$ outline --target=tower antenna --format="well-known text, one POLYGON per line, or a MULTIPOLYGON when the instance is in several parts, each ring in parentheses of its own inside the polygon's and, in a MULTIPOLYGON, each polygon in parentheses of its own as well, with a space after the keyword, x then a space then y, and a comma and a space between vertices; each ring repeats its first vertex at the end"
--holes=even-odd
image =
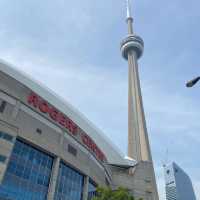
POLYGON ((126 5, 127 3, 126 8, 127 6, 127 12, 126 21, 128 25, 128 34, 132 35, 133 33, 133 21, 131 9, 131 5, 130 0, 126 0, 126 5))
POLYGON ((127 19, 130 18, 132 18, 131 7, 131 5, 130 0, 126 0, 127 4, 127 19))

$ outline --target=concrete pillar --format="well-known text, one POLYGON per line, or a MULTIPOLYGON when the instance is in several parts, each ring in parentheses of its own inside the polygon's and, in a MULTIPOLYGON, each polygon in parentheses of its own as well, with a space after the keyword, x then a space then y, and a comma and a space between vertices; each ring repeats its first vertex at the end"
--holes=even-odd
POLYGON ((58 157, 54 159, 52 172, 51 177, 49 189, 48 194, 47 200, 53 200, 54 198, 54 197, 56 186, 57 179, 59 171, 60 157, 58 157))
POLYGON ((89 182, 89 178, 90 177, 86 176, 84 178, 83 193, 83 200, 87 200, 88 198, 88 190, 89 182))

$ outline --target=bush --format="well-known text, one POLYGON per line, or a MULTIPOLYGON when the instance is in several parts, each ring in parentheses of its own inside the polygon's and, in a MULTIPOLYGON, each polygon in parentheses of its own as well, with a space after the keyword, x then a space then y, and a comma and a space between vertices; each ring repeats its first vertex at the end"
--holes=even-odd
MULTIPOLYGON (((136 200, 129 192, 128 189, 120 187, 116 190, 113 190, 109 187, 101 187, 97 188, 97 196, 92 198, 92 200, 136 200)), ((141 198, 137 200, 143 200, 141 198)))

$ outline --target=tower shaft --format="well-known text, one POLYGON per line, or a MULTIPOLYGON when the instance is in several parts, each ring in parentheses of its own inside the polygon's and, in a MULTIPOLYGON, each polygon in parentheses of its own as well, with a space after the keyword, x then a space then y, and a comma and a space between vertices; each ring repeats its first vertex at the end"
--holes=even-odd
MULTIPOLYGON (((147 133, 145 117, 144 112, 141 92, 139 74, 138 69, 138 65, 137 58, 138 60, 137 52, 137 48, 133 48, 128 50, 127 55, 128 53, 128 68, 129 66, 128 75, 128 110, 128 156, 138 161, 152 161, 149 144, 147 133)), ((134 35, 132 21, 133 23, 133 19, 131 16, 127 16, 128 32, 129 35, 134 35)), ((130 13, 130 7, 129 10, 127 13, 130 13)), ((128 6, 130 6, 130 3, 128 3, 128 6)))
POLYGON ((144 162, 147 167, 143 168, 144 172, 144 179, 150 179, 151 191, 146 199, 159 200, 158 195, 155 176, 150 148, 147 130, 142 98, 138 68, 138 59, 142 56, 144 45, 143 40, 138 36, 134 34, 133 27, 133 19, 131 13, 130 0, 127 0, 127 16, 128 32, 128 36, 122 41, 121 45, 121 49, 122 55, 128 62, 128 122, 128 157, 135 159, 139 164, 144 162))
POLYGON ((128 88, 128 156, 138 161, 152 161, 147 134, 146 123, 145 119, 144 114, 142 99, 141 93, 139 76, 138 69, 137 57, 136 52, 132 50, 128 54, 129 75, 128 88))

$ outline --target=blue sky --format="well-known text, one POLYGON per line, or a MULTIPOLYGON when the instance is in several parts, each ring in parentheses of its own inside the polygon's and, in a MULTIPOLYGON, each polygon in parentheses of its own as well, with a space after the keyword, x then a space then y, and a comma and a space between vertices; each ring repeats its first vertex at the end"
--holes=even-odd
MULTIPOLYGON (((102 129, 122 151, 126 154, 127 144, 127 63, 120 55, 119 46, 121 39, 127 34, 125 19, 125 0, 83 0, 70 1, 62 0, 53 1, 49 0, 0 0, 1 9, 0 16, 0 57, 21 69, 46 85, 68 101, 81 111, 98 127, 102 129)), ((199 8, 200 4, 198 0, 189 1, 183 0, 166 1, 160 0, 134 0, 133 10, 134 14, 134 29, 145 41, 145 52, 139 63, 140 76, 147 124, 161 200, 165 199, 164 194, 164 181, 162 165, 164 161, 176 161, 190 176, 194 185, 197 199, 200 199, 200 159, 198 155, 200 148, 200 125, 199 121, 200 117, 200 85, 190 89, 185 89, 185 81, 199 75, 200 63, 199 57, 200 49, 199 39, 200 31, 199 27, 200 15, 199 8), (166 155, 167 148, 169 153, 166 155)))

